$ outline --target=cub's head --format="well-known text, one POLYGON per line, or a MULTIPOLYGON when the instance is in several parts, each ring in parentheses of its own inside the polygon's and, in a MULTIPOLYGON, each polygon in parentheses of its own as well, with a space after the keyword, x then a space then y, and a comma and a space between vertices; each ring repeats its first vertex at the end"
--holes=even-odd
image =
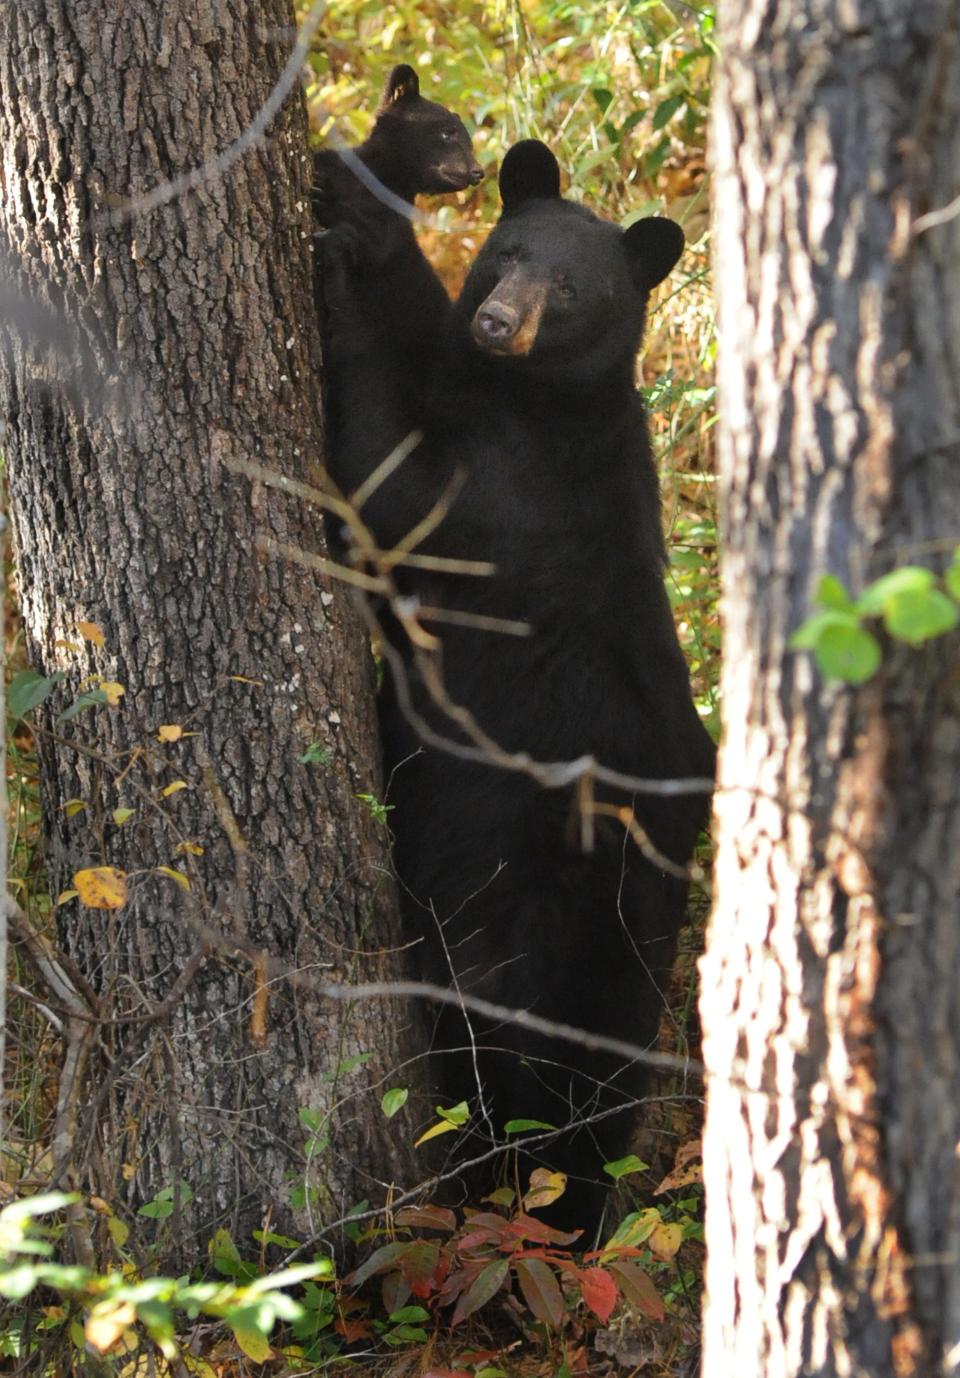
POLYGON ((409 198, 418 193, 438 194, 462 189, 480 182, 484 174, 473 154, 470 137, 461 119, 443 106, 421 97, 417 72, 406 63, 394 67, 386 82, 373 131, 365 146, 373 156, 384 180, 409 198))
POLYGON ((635 353, 642 335, 646 302, 651 288, 663 280, 677 262, 685 242, 680 226, 668 219, 653 216, 636 221, 625 230, 560 197, 560 170, 552 153, 540 142, 528 139, 509 149, 499 174, 503 216, 474 264, 457 307, 462 320, 466 315, 473 344, 488 357, 522 361, 541 370, 594 372, 635 353))

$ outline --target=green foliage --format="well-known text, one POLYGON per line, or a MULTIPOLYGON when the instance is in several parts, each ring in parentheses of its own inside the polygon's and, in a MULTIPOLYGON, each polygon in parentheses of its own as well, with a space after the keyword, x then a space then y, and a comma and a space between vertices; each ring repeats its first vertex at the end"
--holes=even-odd
POLYGON ((326 767, 333 762, 333 753, 329 748, 322 746, 319 742, 313 741, 298 759, 301 764, 314 764, 326 767))
POLYGON ((187 1206, 193 1199, 193 1193, 188 1183, 181 1179, 177 1187, 171 1186, 160 1189, 152 1200, 143 1204, 139 1207, 138 1214, 146 1218, 162 1220, 170 1217, 177 1206, 177 1198, 179 1193, 179 1206, 187 1206))
MULTIPOLYGON (((220 1231, 211 1249, 217 1270, 241 1282, 138 1277, 129 1259, 122 1270, 100 1274, 83 1266, 58 1263, 54 1257, 64 1226, 51 1218, 78 1206, 79 1196, 51 1193, 15 1201, 0 1211, 0 1296, 23 1303, 38 1286, 59 1295, 65 1304, 62 1315, 53 1319, 67 1330, 73 1344, 104 1354, 122 1341, 135 1348, 139 1326, 167 1359, 180 1357, 175 1337, 178 1316, 191 1320, 203 1315, 224 1322, 247 1357, 261 1361, 271 1356, 269 1337, 277 1320, 298 1323, 306 1314, 306 1308, 282 1289, 313 1279, 332 1276, 332 1267, 326 1258, 259 1277, 242 1264, 227 1231, 220 1231), (83 1324, 78 1323, 82 1308, 86 1314, 83 1324)), ((7 1354, 27 1361, 24 1345, 37 1343, 35 1326, 32 1341, 26 1341, 24 1327, 15 1323, 0 1334, 0 1345, 7 1354)), ((50 1320, 50 1307, 43 1314, 50 1320)))
POLYGON ((395 806, 379 801, 372 793, 358 793, 355 797, 366 806, 373 819, 378 823, 385 826, 387 822, 387 816, 395 806))
POLYGON ((824 576, 817 589, 816 602, 821 610, 810 617, 793 633, 788 644, 794 649, 811 651, 824 677, 862 684, 876 673, 882 662, 882 648, 876 635, 864 623, 879 619, 890 637, 914 647, 952 631, 960 622, 960 546, 940 582, 928 567, 903 566, 871 582, 857 599, 853 599, 839 579, 832 575, 824 576))
POLYGON ((390 1088, 381 1099, 381 1108, 386 1118, 393 1118, 406 1103, 410 1092, 405 1088, 390 1088))

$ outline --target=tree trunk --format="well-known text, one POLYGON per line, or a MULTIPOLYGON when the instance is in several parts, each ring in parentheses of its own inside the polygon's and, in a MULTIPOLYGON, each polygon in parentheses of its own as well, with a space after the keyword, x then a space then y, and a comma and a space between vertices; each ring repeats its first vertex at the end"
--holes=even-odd
POLYGON ((264 551, 261 538, 323 554, 319 510, 235 470, 247 461, 302 480, 317 474, 321 435, 305 113, 296 88, 260 143, 204 185, 155 209, 117 216, 116 207, 224 151, 251 122, 279 76, 294 40, 291 0, 226 0, 215 7, 178 0, 118 7, 109 0, 26 0, 0 8, 0 232, 32 312, 46 302, 62 325, 60 347, 46 347, 8 318, 0 372, 24 625, 33 665, 68 677, 38 716, 50 882, 55 895, 80 868, 108 865, 129 873, 129 902, 115 910, 65 903, 59 931, 97 1018, 89 1102, 79 1121, 72 1162, 79 1185, 133 1206, 178 1182, 177 1249, 189 1265, 214 1224, 228 1224, 242 1244, 268 1214, 275 1229, 307 1231, 409 1171, 410 1124, 387 1128, 377 1102, 407 1050, 406 1011, 394 1004, 336 1005, 318 998, 316 984, 400 974, 393 894, 384 877, 385 830, 357 795, 379 796, 371 680, 364 633, 341 586, 264 551), (123 685, 123 700, 54 722, 92 674, 123 685), (179 741, 157 740, 162 724, 184 729, 179 741))
POLYGON ((960 936, 960 687, 955 634, 915 650, 886 643, 881 671, 861 688, 824 681, 807 653, 788 651, 787 636, 810 613, 819 578, 833 572, 854 592, 900 563, 941 565, 960 537, 960 206, 941 224, 917 219, 957 197, 960 168, 960 62, 956 0, 920 0, 916 3, 732 0, 721 7, 723 55, 715 93, 716 257, 721 323, 722 478, 726 510, 724 739, 718 796, 717 896, 703 967, 702 1011, 709 1082, 706 1138, 708 1263, 704 1374, 714 1378, 954 1373, 960 1339, 960 936))

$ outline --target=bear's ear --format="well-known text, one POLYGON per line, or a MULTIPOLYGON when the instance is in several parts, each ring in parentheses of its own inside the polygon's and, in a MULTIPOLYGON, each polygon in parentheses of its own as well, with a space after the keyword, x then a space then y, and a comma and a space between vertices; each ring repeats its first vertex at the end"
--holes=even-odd
POLYGON ((381 111, 393 104, 418 97, 420 92, 419 81, 417 74, 413 68, 407 64, 401 64, 394 67, 387 79, 383 92, 380 105, 381 111))
POLYGON ((528 200, 535 198, 558 198, 560 194, 560 173, 559 166, 554 156, 541 141, 529 139, 515 144, 508 150, 500 170, 499 184, 504 215, 511 213, 528 200))
POLYGON ((623 240, 635 279, 639 285, 648 290, 662 281, 670 272, 680 257, 685 243, 684 231, 676 222, 664 217, 646 217, 636 221, 623 232, 623 240))

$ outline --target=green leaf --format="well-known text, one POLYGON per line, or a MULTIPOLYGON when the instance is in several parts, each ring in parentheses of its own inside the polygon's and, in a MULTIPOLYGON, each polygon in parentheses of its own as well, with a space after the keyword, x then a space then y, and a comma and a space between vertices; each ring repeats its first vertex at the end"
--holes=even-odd
POLYGON ((815 597, 816 604, 824 608, 844 611, 853 608, 852 601, 845 587, 837 577, 831 574, 827 574, 820 580, 815 597))
POLYGON ((613 99, 613 92, 605 88, 592 88, 591 94, 602 114, 605 114, 613 99))
POLYGON ((328 1259, 320 1259, 312 1263, 294 1265, 279 1272, 256 1278, 246 1289, 246 1294, 251 1297, 258 1296, 301 1281, 319 1277, 332 1278, 334 1270, 332 1262, 328 1259))
POLYGON ((215 1233, 209 1244, 209 1251, 211 1260, 216 1271, 223 1276, 234 1278, 238 1277, 243 1270, 243 1261, 240 1256, 236 1245, 229 1231, 224 1228, 220 1228, 215 1233))
POLYGON ((0 1295, 15 1300, 23 1299, 37 1284, 38 1280, 35 1268, 28 1264, 21 1264, 4 1271, 0 1272, 0 1295))
POLYGON ((19 719, 38 706, 46 699, 56 685, 66 678, 64 672, 56 672, 48 677, 41 676, 37 671, 28 668, 19 672, 11 678, 7 691, 7 702, 8 710, 14 718, 19 719))
POLYGON ((793 632, 788 641, 788 646, 793 649, 814 650, 821 638, 828 629, 837 627, 854 631, 858 630, 860 623, 854 611, 843 611, 831 609, 815 614, 808 618, 793 632))
POLYGON ((154 1219, 165 1219, 173 1214, 173 1202, 168 1200, 164 1201, 155 1198, 153 1201, 146 1203, 139 1208, 137 1214, 145 1218, 154 1219))
POLYGON ((588 173, 616 156, 617 144, 607 144, 589 154, 574 167, 574 180, 578 182, 588 173))
POLYGON ((654 113, 652 127, 655 132, 661 130, 673 117, 686 102, 686 95, 678 94, 668 98, 659 104, 654 113))
POLYGON ((814 648, 815 660, 822 674, 828 678, 838 679, 851 683, 862 683, 871 677, 878 669, 881 662, 881 648, 875 637, 869 632, 858 626, 833 625, 824 629, 814 648))
POLYGON ((946 570, 944 577, 944 583, 950 595, 960 603, 960 557, 960 551, 954 554, 954 560, 950 567, 946 570))
POLYGON ((95 689, 79 695, 69 707, 57 717, 56 722, 58 724, 66 722, 77 716, 82 711, 108 702, 107 694, 101 689, 95 689))
POLYGON ((308 746, 306 750, 297 760, 302 764, 315 764, 328 767, 333 761, 333 754, 330 748, 324 747, 321 743, 314 741, 308 746))
POLYGON ((408 1088, 390 1088, 381 1099, 381 1109, 386 1118, 392 1118, 407 1102, 409 1094, 408 1088))
POLYGON ((363 1052, 341 1060, 337 1065, 332 1074, 328 1074, 325 1080, 334 1080, 347 1076, 359 1067, 367 1063, 373 1057, 371 1052, 363 1052))
POLYGON ((532 1130, 555 1130, 557 1126, 542 1121, 531 1119, 514 1119, 507 1122, 504 1126, 504 1132, 509 1135, 532 1130))
POLYGON ((650 1165, 645 1163, 636 1155, 631 1154, 618 1160, 607 1162, 603 1165, 603 1171, 616 1180, 633 1173, 647 1171, 650 1165))
POLYGON ((465 1100, 450 1108, 435 1107, 437 1114, 444 1120, 454 1125, 459 1126, 463 1125, 469 1119, 469 1106, 465 1100))
POLYGON ((290 1249, 299 1248, 302 1242, 292 1238, 269 1231, 264 1232, 258 1229, 252 1231, 252 1237, 259 1243, 267 1245, 274 1244, 283 1249, 290 1249))
POLYGON ((892 636, 915 645, 952 630, 960 620, 960 611, 956 603, 938 589, 932 587, 925 590, 903 591, 888 601, 884 615, 885 626, 892 636))
POLYGON ((430 1319, 429 1312, 419 1305, 409 1305, 389 1314, 389 1320, 393 1323, 399 1325, 426 1321, 430 1319))
POLYGON ((878 616, 884 613, 889 602, 900 595, 911 593, 922 593, 931 588, 935 582, 933 573, 925 567, 913 566, 904 566, 885 575, 868 585, 857 601, 856 607, 861 613, 872 616, 878 616))

